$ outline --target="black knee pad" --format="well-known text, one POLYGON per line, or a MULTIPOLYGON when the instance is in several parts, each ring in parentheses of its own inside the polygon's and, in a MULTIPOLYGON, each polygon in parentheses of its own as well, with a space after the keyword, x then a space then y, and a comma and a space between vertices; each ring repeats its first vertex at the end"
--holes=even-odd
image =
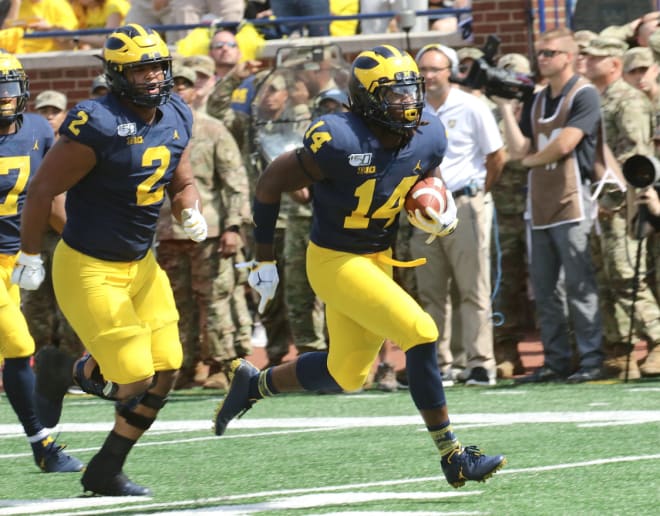
POLYGON ((128 424, 139 429, 148 430, 155 420, 155 417, 149 417, 138 414, 130 409, 129 406, 122 404, 116 404, 116 410, 119 415, 125 419, 128 424))

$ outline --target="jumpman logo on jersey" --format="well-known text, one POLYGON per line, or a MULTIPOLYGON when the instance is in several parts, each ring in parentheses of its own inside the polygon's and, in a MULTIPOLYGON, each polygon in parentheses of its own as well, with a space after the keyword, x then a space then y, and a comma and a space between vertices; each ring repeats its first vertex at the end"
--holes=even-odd
POLYGON ((39 149, 39 144, 38 140, 35 140, 34 143, 32 150, 34 151, 38 151, 39 149))
POLYGON ((175 129, 173 133, 173 140, 179 140, 180 138, 177 130, 175 129))
POLYGON ((421 160, 418 160, 417 164, 415 165, 414 170, 415 172, 423 170, 422 169, 421 164, 421 160))

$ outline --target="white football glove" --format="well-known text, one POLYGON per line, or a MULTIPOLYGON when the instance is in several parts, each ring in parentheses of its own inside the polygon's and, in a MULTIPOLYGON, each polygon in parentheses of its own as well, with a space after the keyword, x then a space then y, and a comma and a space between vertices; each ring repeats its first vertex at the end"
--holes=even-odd
POLYGON ((260 302, 258 308, 258 312, 262 314, 268 302, 274 298, 279 282, 279 277, 275 261, 253 261, 244 262, 234 265, 238 268, 249 268, 248 282, 251 287, 256 290, 260 297, 260 302))
POLYGON ((195 242, 201 242, 206 239, 208 231, 207 223, 198 208, 200 202, 196 201, 195 207, 183 209, 181 212, 182 226, 184 231, 188 237, 195 242))
POLYGON ((457 214, 457 209, 451 192, 447 191, 446 195, 447 199, 447 206, 443 213, 440 214, 430 207, 425 207, 426 217, 421 214, 419 209, 416 209, 414 214, 408 213, 408 219, 411 225, 431 235, 426 241, 426 245, 434 241, 436 237, 443 237, 453 233, 458 223, 457 214))
POLYGON ((12 272, 11 282, 26 290, 37 290, 45 278, 45 271, 42 259, 40 255, 32 255, 21 252, 19 255, 12 272))

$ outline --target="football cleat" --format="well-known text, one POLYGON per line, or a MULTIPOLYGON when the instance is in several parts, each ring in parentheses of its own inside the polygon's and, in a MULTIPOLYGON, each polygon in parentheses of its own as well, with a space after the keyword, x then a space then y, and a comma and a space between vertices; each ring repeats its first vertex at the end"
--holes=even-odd
POLYGON ((51 345, 47 345, 41 348, 35 355, 35 375, 36 379, 34 395, 34 401, 39 420, 46 427, 51 428, 57 425, 61 415, 64 396, 73 382, 73 375, 72 370, 75 359, 68 354, 51 345))
POLYGON ((95 495, 112 496, 147 496, 151 495, 151 491, 147 488, 139 485, 131 481, 121 470, 117 471, 114 464, 105 460, 97 453, 90 461, 84 471, 81 481, 84 491, 95 495))
POLYGON ((46 473, 57 473, 78 472, 83 470, 84 464, 78 459, 63 452, 65 445, 57 445, 51 436, 32 445, 35 462, 42 471, 46 473))
POLYGON ((447 455, 442 457, 441 464, 443 472, 448 483, 455 488, 461 487, 469 480, 473 481, 484 482, 507 463, 506 458, 502 455, 489 456, 481 453, 478 447, 474 446, 462 447, 459 446, 447 455))
POLYGON ((122 472, 109 476, 95 475, 88 467, 80 480, 85 492, 89 492, 95 495, 110 496, 151 496, 151 491, 147 487, 141 486, 133 482, 122 472))
POLYGON ((223 435, 230 421, 235 418, 239 418, 252 407, 257 400, 249 398, 250 379, 255 375, 259 375, 259 369, 246 360, 238 358, 232 361, 229 374, 228 374, 230 382, 227 392, 217 409, 215 417, 215 434, 219 436, 223 435))

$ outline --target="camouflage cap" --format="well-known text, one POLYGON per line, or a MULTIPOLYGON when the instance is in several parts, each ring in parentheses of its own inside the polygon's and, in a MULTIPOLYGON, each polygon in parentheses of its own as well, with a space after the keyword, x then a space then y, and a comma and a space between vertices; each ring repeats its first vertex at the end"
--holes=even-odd
POLYGON ((188 81, 191 85, 195 84, 197 78, 195 70, 190 67, 181 65, 173 66, 172 73, 172 78, 174 79, 178 78, 182 78, 188 81))
POLYGON ((37 95, 35 102, 35 108, 40 109, 44 107, 54 107, 62 111, 66 110, 67 106, 67 96, 63 93, 53 90, 46 90, 37 95))
POLYGON ((589 46, 590 42, 598 36, 595 32, 588 30, 582 30, 574 32, 574 38, 580 50, 582 50, 588 46, 589 46))
POLYGON ((287 87, 285 78, 281 75, 276 75, 271 78, 267 80, 267 85, 271 87, 278 91, 283 90, 287 87))
POLYGON ((660 62, 660 30, 655 30, 649 38, 649 47, 652 51, 654 58, 656 62, 660 62))
POLYGON ((207 55, 192 55, 184 58, 182 62, 184 66, 192 68, 196 72, 200 73, 208 77, 211 77, 215 75, 215 64, 214 59, 207 55))
POLYGON ((459 62, 465 59, 470 59, 477 60, 484 56, 484 53, 479 49, 475 47, 464 47, 457 50, 456 52, 459 62))
POLYGON ((90 94, 94 94, 97 89, 100 88, 109 88, 105 74, 101 74, 97 76, 96 76, 92 82, 92 84, 90 88, 90 94))
POLYGON ((509 53, 501 56, 497 62, 497 67, 528 75, 531 74, 531 69, 529 59, 525 56, 519 53, 509 53))
POLYGON ((591 41, 588 46, 581 50, 588 55, 600 57, 622 57, 628 48, 627 43, 615 38, 598 36, 591 41))
POLYGON ((634 48, 627 50, 624 55, 623 62, 623 68, 624 72, 629 72, 637 68, 647 68, 654 64, 654 60, 653 53, 649 47, 635 47, 634 48))

